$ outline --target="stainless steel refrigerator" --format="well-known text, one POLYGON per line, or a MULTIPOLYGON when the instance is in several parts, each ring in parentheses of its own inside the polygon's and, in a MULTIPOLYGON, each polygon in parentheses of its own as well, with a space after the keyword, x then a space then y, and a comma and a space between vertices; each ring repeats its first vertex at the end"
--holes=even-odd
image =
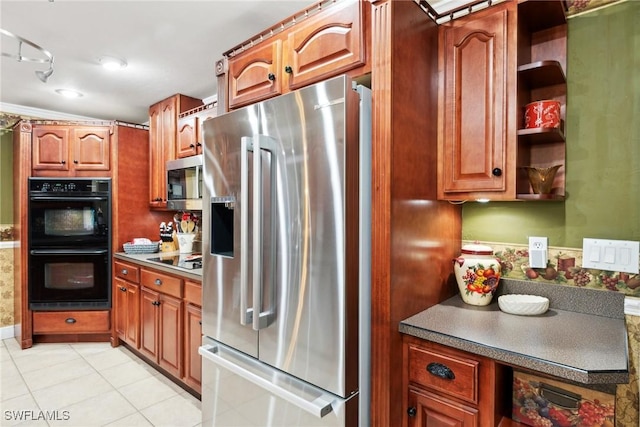
POLYGON ((341 76, 204 121, 203 282, 203 343, 198 352, 202 355, 202 404, 203 426, 291 426, 369 426, 370 325, 370 193, 371 97, 369 90, 341 76))

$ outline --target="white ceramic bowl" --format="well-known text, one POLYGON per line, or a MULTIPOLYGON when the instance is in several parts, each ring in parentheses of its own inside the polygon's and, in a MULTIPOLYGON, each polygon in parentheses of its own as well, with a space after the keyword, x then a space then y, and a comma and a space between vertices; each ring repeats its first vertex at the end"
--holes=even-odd
POLYGON ((498 297, 498 305, 501 310, 507 313, 519 315, 539 315, 545 313, 549 307, 549 302, 548 298, 534 295, 514 294, 506 294, 498 297))

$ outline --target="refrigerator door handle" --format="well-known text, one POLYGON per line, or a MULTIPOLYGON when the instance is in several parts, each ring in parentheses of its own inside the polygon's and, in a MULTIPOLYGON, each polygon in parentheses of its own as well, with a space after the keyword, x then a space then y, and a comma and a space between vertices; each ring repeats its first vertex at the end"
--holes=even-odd
POLYGON ((230 371, 237 375, 315 416, 321 418, 332 412, 333 408, 332 404, 339 404, 343 399, 333 395, 317 387, 304 382, 296 378, 281 372, 259 361, 222 344, 215 341, 215 345, 205 344, 199 348, 198 352, 204 359, 230 371))
POLYGON ((240 270, 240 324, 244 326, 253 324, 253 310, 249 305, 249 281, 248 277, 249 267, 248 243, 249 243, 248 231, 249 219, 248 205, 249 198, 248 191, 249 187, 248 152, 253 150, 253 137, 241 137, 241 180, 240 187, 241 199, 240 197, 241 227, 240 231, 241 239, 240 270))
MULTIPOLYGON (((275 236, 275 216, 272 211, 265 214, 264 208, 262 166, 262 150, 270 152, 270 168, 269 172, 270 182, 270 209, 275 209, 276 204, 276 189, 275 182, 276 160, 275 148, 278 146, 268 136, 258 135, 253 140, 253 233, 253 309, 255 314, 253 318, 253 329, 257 331, 267 327, 272 323, 274 315, 274 308, 270 307, 262 311, 263 297, 265 292, 273 292, 275 279, 272 277, 267 284, 263 283, 263 274, 264 262, 263 258, 265 254, 270 257, 269 271, 272 275, 275 264, 275 247, 265 251, 263 237, 263 219, 268 218, 271 237, 275 236)), ((275 301, 272 296, 269 301, 275 301)))

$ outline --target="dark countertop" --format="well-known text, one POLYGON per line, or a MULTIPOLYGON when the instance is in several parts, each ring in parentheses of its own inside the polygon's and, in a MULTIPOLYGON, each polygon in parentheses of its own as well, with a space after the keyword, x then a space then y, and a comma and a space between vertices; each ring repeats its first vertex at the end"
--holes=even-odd
MULTIPOLYGON (((158 270, 186 278, 202 282, 202 268, 196 269, 187 269, 154 261, 149 261, 150 258, 156 258, 161 256, 165 257, 166 256, 179 255, 178 252, 164 252, 140 254, 129 254, 122 252, 118 252, 114 254, 114 258, 135 263, 140 265, 158 270)), ((179 254, 181 255, 187 255, 189 254, 179 254)))
POLYGON ((585 384, 620 384, 629 382, 627 336, 624 315, 624 296, 617 293, 530 282, 512 281, 501 281, 501 289, 488 306, 481 307, 465 304, 459 294, 400 322, 400 332, 496 360, 515 367, 520 367, 585 384), (521 316, 504 313, 499 308, 497 302, 498 295, 507 293, 515 293, 547 296, 550 300, 550 310, 538 316, 521 316))

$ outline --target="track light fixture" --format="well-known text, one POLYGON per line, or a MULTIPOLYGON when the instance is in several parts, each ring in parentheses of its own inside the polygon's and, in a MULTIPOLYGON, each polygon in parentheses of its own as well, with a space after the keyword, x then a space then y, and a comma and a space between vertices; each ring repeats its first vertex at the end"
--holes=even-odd
MULTIPOLYGON (((53 67, 54 57, 50 52, 30 41, 3 29, 0 29, 0 34, 13 39, 17 42, 17 53, 9 53, 2 50, 2 56, 14 59, 20 62, 32 62, 45 64, 49 64, 48 70, 44 71, 39 70, 35 71, 36 76, 43 82, 46 83, 48 79, 53 73, 53 67), (23 44, 25 44, 36 50, 37 52, 42 54, 45 58, 32 57, 23 55, 22 50, 23 44)), ((3 49, 6 44, 3 43, 3 49)))

